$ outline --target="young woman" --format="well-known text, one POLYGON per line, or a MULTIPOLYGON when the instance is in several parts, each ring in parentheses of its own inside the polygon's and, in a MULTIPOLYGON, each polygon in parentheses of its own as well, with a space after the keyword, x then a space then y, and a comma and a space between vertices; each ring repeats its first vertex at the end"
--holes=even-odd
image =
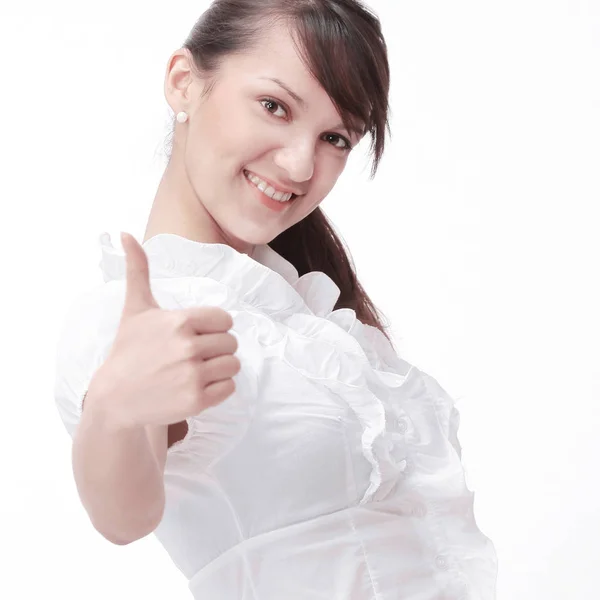
POLYGON ((387 127, 389 76, 386 48, 377 18, 355 0, 216 0, 167 63, 165 96, 176 117, 172 153, 156 195, 142 247, 131 235, 122 235, 123 255, 103 234, 101 267, 105 283, 80 297, 70 311, 59 340, 55 397, 62 418, 73 439, 73 468, 79 494, 95 528, 113 543, 126 544, 154 532, 187 579, 194 598, 221 600, 429 600, 445 598, 494 599, 497 561, 493 544, 477 527, 473 513, 473 494, 466 486, 457 436, 459 416, 453 402, 435 379, 396 356, 375 308, 359 283, 343 246, 319 207, 344 169, 350 152, 365 135, 370 135, 375 170, 382 153, 387 127))

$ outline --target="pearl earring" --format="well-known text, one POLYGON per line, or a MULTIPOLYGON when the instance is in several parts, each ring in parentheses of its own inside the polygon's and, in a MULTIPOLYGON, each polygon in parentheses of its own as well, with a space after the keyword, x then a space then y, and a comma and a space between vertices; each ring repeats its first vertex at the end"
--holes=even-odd
POLYGON ((177 114, 177 121, 180 123, 184 123, 188 120, 188 116, 187 113, 182 111, 177 114))

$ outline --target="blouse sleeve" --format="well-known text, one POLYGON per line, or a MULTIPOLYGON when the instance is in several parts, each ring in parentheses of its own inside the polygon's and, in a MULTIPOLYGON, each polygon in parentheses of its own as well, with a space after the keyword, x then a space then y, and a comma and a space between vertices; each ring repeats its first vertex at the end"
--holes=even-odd
POLYGON ((434 400, 439 421, 446 435, 448 440, 460 458, 462 459, 462 449, 458 437, 458 431, 460 424, 460 414, 454 399, 450 395, 439 383, 433 376, 421 371, 423 377, 427 388, 432 396, 434 400))
MULTIPOLYGON (((73 437, 81 418, 83 401, 90 382, 95 373, 108 357, 119 327, 125 298, 126 284, 124 279, 109 281, 80 296, 70 305, 61 327, 57 345, 54 396, 60 416, 69 435, 73 437)), ((252 316, 234 306, 223 285, 206 278, 195 278, 183 283, 176 279, 155 280, 152 287, 153 294, 160 307, 169 310, 174 310, 196 306, 220 306, 224 303, 231 314, 236 317, 233 333, 241 343, 236 354, 241 359, 242 367, 233 379, 236 385, 236 390, 221 409, 213 407, 202 412, 202 417, 195 415, 186 418, 187 431, 184 437, 168 447, 167 456, 187 450, 203 434, 203 430, 198 428, 197 418, 201 420, 204 429, 208 428, 214 433, 221 426, 219 420, 220 410, 239 410, 241 415, 252 408, 256 393, 261 357, 253 331, 246 331, 248 319, 252 316)), ((203 449, 210 447, 210 439, 203 441, 203 449)))
POLYGON ((93 375, 106 359, 116 335, 124 302, 124 287, 123 282, 116 281, 102 284, 77 297, 70 305, 60 327, 56 351, 54 397, 59 414, 68 433, 72 438, 81 418, 83 401, 93 375))

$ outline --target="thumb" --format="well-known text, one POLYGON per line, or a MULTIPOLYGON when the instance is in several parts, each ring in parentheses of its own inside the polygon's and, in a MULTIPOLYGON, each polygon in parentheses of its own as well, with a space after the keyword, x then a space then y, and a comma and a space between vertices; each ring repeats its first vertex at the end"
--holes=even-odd
POLYGON ((150 285, 149 270, 147 255, 142 247, 134 237, 127 233, 121 232, 121 242, 125 252, 126 262, 126 290, 123 315, 132 315, 158 306, 152 294, 150 285))

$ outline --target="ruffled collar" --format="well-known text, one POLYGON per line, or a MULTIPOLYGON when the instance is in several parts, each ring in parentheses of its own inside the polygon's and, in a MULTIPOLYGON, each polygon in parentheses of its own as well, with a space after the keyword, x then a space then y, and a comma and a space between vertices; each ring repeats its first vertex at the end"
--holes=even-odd
MULTIPOLYGON (((332 343, 364 356, 376 370, 406 373, 411 365, 399 357, 387 338, 378 328, 361 322, 352 308, 334 308, 341 292, 334 281, 322 271, 312 271, 299 277, 297 269, 292 264, 266 244, 256 247, 252 257, 240 252, 225 244, 197 242, 172 233, 160 233, 141 244, 148 257, 150 279, 157 279, 202 277, 214 280, 225 286, 242 302, 278 321, 304 328, 306 335, 312 335, 311 330, 317 325, 307 317, 318 316, 337 326, 331 329, 332 343), (338 327, 350 334, 352 339, 337 336, 338 327)), ((102 257, 99 265, 105 282, 126 279, 125 252, 115 249, 107 232, 100 235, 102 257)))
MULTIPOLYGON (((323 272, 315 271, 307 273, 300 277, 295 266, 266 244, 257 246, 251 257, 225 244, 198 242, 172 233, 159 233, 142 244, 148 258, 150 278, 208 277, 219 281, 235 289, 247 301, 266 310, 265 301, 271 300, 271 309, 279 313, 284 307, 291 311, 310 313, 326 318, 333 310, 341 292, 333 280, 323 272)), ((126 266, 124 253, 113 246, 110 235, 105 231, 99 238, 102 254, 99 266, 105 282, 126 279, 126 266)))

